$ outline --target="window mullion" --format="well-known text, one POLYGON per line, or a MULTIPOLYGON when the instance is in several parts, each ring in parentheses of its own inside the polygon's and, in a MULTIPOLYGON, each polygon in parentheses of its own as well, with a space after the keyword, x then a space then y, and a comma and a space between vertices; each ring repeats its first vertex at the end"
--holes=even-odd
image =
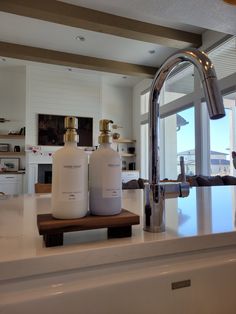
POLYGON ((209 117, 206 105, 201 103, 201 83, 198 76, 197 69, 194 69, 194 88, 195 92, 194 92, 195 120, 195 147, 196 169, 196 174, 198 175, 202 174, 206 175, 210 175, 210 140, 209 121, 209 117))

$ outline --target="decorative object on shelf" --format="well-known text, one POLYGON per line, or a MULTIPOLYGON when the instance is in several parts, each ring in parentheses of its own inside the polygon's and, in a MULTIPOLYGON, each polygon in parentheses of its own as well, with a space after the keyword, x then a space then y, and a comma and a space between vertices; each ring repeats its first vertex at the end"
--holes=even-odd
POLYGON ((26 151, 39 152, 41 151, 41 146, 27 145, 26 147, 26 151))
POLYGON ((236 152, 234 151, 232 151, 232 155, 233 163, 234 168, 236 169, 236 152))
POLYGON ((19 169, 20 159, 18 158, 0 158, 0 163, 3 168, 7 170, 5 171, 18 171, 19 169))
POLYGON ((114 132, 112 136, 113 140, 118 140, 120 138, 120 134, 116 132, 115 133, 114 132))
POLYGON ((18 131, 14 131, 10 130, 8 133, 8 135, 13 135, 17 136, 22 135, 20 136, 25 136, 25 127, 23 127, 18 131))
POLYGON ((6 143, 0 143, 0 152, 9 152, 10 148, 9 150, 10 146, 10 145, 6 143))
POLYGON ((125 160, 122 160, 122 170, 126 170, 126 164, 127 164, 125 160))
POLYGON ((128 147, 128 149, 127 150, 129 154, 134 154, 135 152, 135 147, 128 147))
MULTIPOLYGON (((120 137, 120 134, 116 132, 112 134, 112 137, 113 141, 117 141, 120 137)), ((116 151, 119 152, 119 144, 117 143, 116 151)))
MULTIPOLYGON (((114 132, 112 135, 113 140, 117 141, 120 137, 120 134, 118 132, 114 132)), ((113 124, 112 127, 112 129, 116 130, 124 127, 120 126, 116 125, 118 124, 113 124)), ((119 151, 118 144, 117 145, 117 153, 119 151)))
POLYGON ((15 147, 14 145, 14 152, 20 152, 21 151, 20 146, 16 145, 15 147))
POLYGON ((130 162, 129 165, 129 170, 135 170, 135 162, 130 162))
POLYGON ((118 129, 123 128, 123 127, 116 124, 113 124, 112 127, 112 129, 118 129))
POLYGON ((0 123, 10 122, 10 120, 4 118, 0 118, 0 123))
POLYGON ((24 127, 20 129, 19 134, 20 135, 25 135, 25 127, 24 127))
POLYGON ((9 130, 8 135, 12 135, 17 136, 19 135, 19 132, 17 131, 10 131, 9 130))
POLYGON ((26 147, 25 151, 31 153, 32 153, 37 156, 52 157, 52 156, 54 152, 50 151, 43 151, 41 146, 26 145, 26 147))

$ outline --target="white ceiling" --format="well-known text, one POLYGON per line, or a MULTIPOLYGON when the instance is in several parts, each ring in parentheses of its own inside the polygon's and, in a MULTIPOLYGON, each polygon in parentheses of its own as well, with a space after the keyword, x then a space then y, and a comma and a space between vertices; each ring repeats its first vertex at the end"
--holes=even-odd
POLYGON ((131 18, 156 24, 160 24, 190 31, 199 31, 193 27, 201 27, 212 30, 228 33, 234 35, 236 34, 236 6, 229 5, 223 2, 223 0, 144 0, 74 0, 64 0, 61 2, 65 2, 90 8, 102 11, 109 13, 131 18))
MULTIPOLYGON (((24 17, 6 13, 0 12, 0 41, 4 41, 49 49, 56 50, 89 56, 158 67, 175 49, 169 48, 154 44, 119 37, 75 28, 24 17), (75 39, 78 35, 83 36, 87 39, 83 42, 75 39), (150 50, 155 50, 154 54, 149 53, 150 50)), ((236 8, 225 4, 220 0, 121 0, 63 0, 66 2, 118 15, 152 23, 197 33, 203 33, 205 29, 209 29, 232 34, 236 34, 236 8)), ((104 77, 124 84, 131 85, 137 82, 138 78, 131 78, 123 79, 121 75, 107 75, 104 77)), ((12 61, 7 59, 8 66, 12 61)))
MULTIPOLYGON (((230 39, 209 53, 209 56, 215 67, 216 73, 219 80, 230 75, 236 72, 236 37, 230 39)), ((192 64, 175 76, 169 79, 166 85, 166 90, 173 92, 187 94, 193 92, 194 88, 194 83, 193 76, 194 70, 192 64)), ((235 99, 236 92, 230 95, 226 97, 230 99, 235 99)))
POLYGON ((1 12, 0 13, 0 40, 3 41, 16 43, 31 46, 78 54, 101 58, 153 66, 159 66, 169 54, 176 50, 173 49, 154 44, 119 37, 80 29, 48 22, 1 12), (78 36, 83 36, 86 40, 82 42, 75 39, 78 36), (149 50, 155 50, 156 54, 150 55, 149 50))

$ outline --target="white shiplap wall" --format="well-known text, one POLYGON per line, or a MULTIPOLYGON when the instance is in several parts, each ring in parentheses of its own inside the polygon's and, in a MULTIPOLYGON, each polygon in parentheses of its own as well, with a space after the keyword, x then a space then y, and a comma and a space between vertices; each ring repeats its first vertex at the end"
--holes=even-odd
MULTIPOLYGON (((19 132, 21 128, 25 126, 25 116, 26 82, 26 70, 25 66, 6 66, 8 65, 0 67, 0 117, 10 120, 10 122, 0 123, 0 134, 7 134, 11 131, 12 132, 19 132)), ((10 151, 14 151, 14 146, 16 145, 21 147, 21 151, 24 151, 25 144, 24 139, 0 139, 0 143, 8 143, 10 146, 10 151)), ((24 156, 15 155, 14 158, 20 158, 20 168, 25 168, 25 160, 24 156)))
POLYGON ((26 74, 27 79, 26 90, 27 97, 26 102, 26 144, 37 145, 37 113, 65 115, 74 115, 94 118, 94 130, 93 139, 94 145, 97 145, 98 129, 98 123, 101 118, 108 118, 117 121, 117 116, 119 121, 125 121, 124 136, 130 136, 132 124, 132 89, 124 87, 116 88, 114 86, 104 85, 101 80, 101 76, 96 74, 68 71, 65 69, 55 69, 36 66, 28 66, 26 74))
POLYGON ((25 66, 20 66, 12 67, 10 66, 0 67, 0 117, 10 120, 10 122, 2 123, 0 125, 0 134, 6 134, 10 131, 18 132, 21 128, 25 126, 25 103, 26 93, 25 89, 26 71, 25 66))
POLYGON ((100 84, 100 78, 93 75, 88 75, 79 73, 75 73, 64 70, 47 69, 43 67, 31 66, 27 68, 27 91, 26 114, 26 143, 32 145, 37 145, 37 113, 64 115, 74 115, 94 118, 94 143, 96 143, 96 137, 98 130, 97 126, 98 122, 101 117, 100 84))
POLYGON ((116 86, 109 84, 102 83, 102 115, 104 119, 112 119, 114 123, 122 127, 115 132, 119 132, 122 138, 132 138, 132 102, 133 92, 131 87, 127 87, 116 86))

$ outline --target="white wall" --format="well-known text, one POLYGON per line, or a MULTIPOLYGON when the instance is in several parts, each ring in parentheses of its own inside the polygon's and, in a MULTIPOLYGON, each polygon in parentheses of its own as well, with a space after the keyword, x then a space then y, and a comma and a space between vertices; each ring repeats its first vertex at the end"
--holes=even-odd
MULTIPOLYGON (((25 126, 25 114, 26 92, 26 66, 5 66, 0 68, 0 118, 10 119, 10 122, 0 123, 0 134, 7 134, 11 131, 12 132, 19 132, 21 128, 25 126)), ((10 144, 10 151, 13 151, 15 145, 19 145, 23 151, 25 144, 23 139, 1 139, 0 142, 10 144)), ((25 158, 23 157, 15 156, 20 159, 20 168, 25 168, 25 158)))
POLYGON ((37 145, 37 132, 38 128, 37 121, 37 113, 65 115, 74 115, 94 118, 94 143, 96 143, 96 137, 98 130, 98 122, 102 115, 101 112, 101 103, 100 80, 98 76, 74 72, 70 72, 65 69, 55 69, 36 66, 29 66, 27 69, 27 90, 26 119, 26 143, 32 145, 37 145))
POLYGON ((0 134, 8 134, 9 131, 14 131, 18 132, 21 128, 25 126, 25 104, 26 92, 25 88, 26 84, 26 68, 23 66, 16 66, 8 67, 1 67, 0 70, 0 117, 11 120, 10 122, 2 123, 0 125, 0 134))
POLYGON ((117 130, 121 137, 130 138, 132 137, 132 96, 133 98, 132 88, 128 87, 115 86, 102 83, 102 114, 103 118, 113 120, 113 123, 123 127, 117 130))
POLYGON ((101 75, 98 73, 97 75, 80 71, 67 71, 66 69, 58 67, 57 69, 51 67, 47 68, 39 66, 29 66, 27 69, 27 90, 26 113, 26 143, 29 145, 37 145, 37 113, 65 115, 74 115, 94 118, 94 130, 93 143, 97 146, 97 139, 99 132, 99 120, 103 118, 113 119, 115 123, 120 124, 124 127, 122 131, 125 137, 131 137, 132 119, 132 88, 118 87, 102 83, 101 75))

